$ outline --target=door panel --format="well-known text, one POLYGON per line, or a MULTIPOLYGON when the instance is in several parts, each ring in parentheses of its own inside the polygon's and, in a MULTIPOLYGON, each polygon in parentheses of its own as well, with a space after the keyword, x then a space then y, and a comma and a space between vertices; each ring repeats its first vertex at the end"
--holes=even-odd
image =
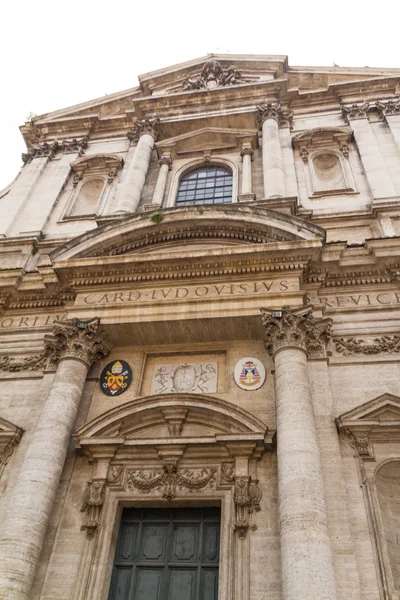
POLYGON ((177 509, 124 509, 116 553, 114 567, 108 600, 217 600, 218 592, 218 574, 220 523, 220 509, 209 509, 179 508, 177 509))
POLYGON ((137 581, 135 597, 134 595, 135 600, 159 600, 161 591, 162 585, 163 570, 158 570, 144 569, 138 568, 136 576, 137 581))
POLYGON ((199 525, 175 525, 174 530, 173 550, 172 557, 172 561, 187 561, 196 562, 197 558, 195 554, 198 546, 198 541, 199 525))
POLYGON ((168 600, 195 600, 196 596, 196 577, 197 569, 190 570, 186 569, 170 569, 170 575, 168 600))
POLYGON ((165 551, 168 531, 168 524, 144 524, 142 528, 142 552, 139 560, 166 561, 165 551))

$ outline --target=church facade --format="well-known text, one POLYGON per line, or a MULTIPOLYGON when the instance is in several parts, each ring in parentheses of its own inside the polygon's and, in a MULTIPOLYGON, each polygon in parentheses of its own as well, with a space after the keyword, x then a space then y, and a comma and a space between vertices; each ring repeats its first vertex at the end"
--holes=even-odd
POLYGON ((32 119, 20 128, 27 145, 20 174, 0 195, 0 599, 10 600, 400 600, 400 69, 290 67, 286 56, 210 55, 140 76, 138 87, 32 119))

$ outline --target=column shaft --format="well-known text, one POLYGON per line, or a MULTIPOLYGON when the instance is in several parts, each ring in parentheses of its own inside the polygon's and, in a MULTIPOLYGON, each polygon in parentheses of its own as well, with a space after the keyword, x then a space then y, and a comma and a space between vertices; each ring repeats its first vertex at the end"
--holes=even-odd
POLYGON ((166 154, 161 157, 159 162, 160 166, 160 170, 153 195, 152 204, 156 206, 161 206, 163 202, 167 181, 169 169, 171 168, 172 160, 170 154, 166 154))
POLYGON ((289 346, 278 351, 275 356, 275 379, 276 393, 278 472, 281 534, 283 600, 334 600, 336 596, 334 570, 327 525, 327 519, 319 450, 316 433, 307 365, 307 356, 303 350, 289 346))
POLYGON ((243 153, 243 158, 242 181, 242 186, 241 191, 242 195, 248 194, 252 194, 252 164, 251 166, 252 157, 250 153, 246 152, 247 153, 243 153))
POLYGON ((128 172, 123 185, 120 190, 115 213, 132 213, 136 212, 141 196, 150 163, 152 151, 154 147, 155 139, 150 133, 143 133, 139 138, 130 166, 128 168, 128 172))
POLYGON ((280 197, 285 197, 285 186, 283 162, 279 131, 279 126, 277 120, 273 118, 266 118, 262 125, 262 146, 263 162, 264 192, 265 198, 280 197))
POLYGON ((0 547, 0 600, 28 600, 43 542, 65 460, 69 442, 87 373, 87 365, 76 359, 69 358, 62 361, 57 370, 53 384, 50 389, 16 483, 11 495, 8 509, 1 528, 0 547))

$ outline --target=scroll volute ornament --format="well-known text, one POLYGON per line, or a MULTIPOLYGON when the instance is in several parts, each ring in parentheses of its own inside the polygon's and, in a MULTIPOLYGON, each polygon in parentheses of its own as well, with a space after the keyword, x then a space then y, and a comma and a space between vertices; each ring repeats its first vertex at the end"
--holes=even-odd
POLYGON ((99 326, 100 320, 95 318, 85 322, 75 318, 69 320, 55 322, 53 330, 53 334, 45 336, 45 349, 50 361, 55 362, 68 358, 72 358, 80 361, 86 364, 88 368, 94 363, 108 355, 111 347, 105 339, 105 334, 99 332, 99 326))
POLYGON ((327 318, 323 319, 315 319, 312 315, 312 306, 306 306, 295 308, 288 306, 283 306, 281 312, 282 316, 276 316, 274 311, 264 308, 261 309, 262 317, 262 321, 266 334, 264 339, 266 347, 271 356, 283 348, 294 347, 304 350, 311 358, 324 357, 326 349, 326 344, 331 337, 332 320, 327 318))

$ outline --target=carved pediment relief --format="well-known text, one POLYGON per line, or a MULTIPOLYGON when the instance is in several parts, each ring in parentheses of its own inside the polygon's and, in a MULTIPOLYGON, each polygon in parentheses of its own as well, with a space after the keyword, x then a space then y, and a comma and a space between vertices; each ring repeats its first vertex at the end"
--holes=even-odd
POLYGON ((51 255, 51 259, 58 262, 87 257, 102 257, 149 252, 164 252, 167 247, 178 250, 181 256, 188 245, 202 243, 212 246, 216 244, 233 245, 254 245, 301 240, 308 240, 322 243, 325 235, 322 229, 299 218, 258 207, 250 207, 232 205, 220 207, 210 207, 205 205, 200 212, 196 207, 174 208, 160 211, 162 218, 161 223, 154 223, 151 214, 145 213, 114 222, 84 234, 54 251, 51 255))
POLYGON ((199 153, 208 152, 220 152, 240 151, 242 143, 246 142, 252 144, 253 148, 257 147, 258 139, 257 130, 237 129, 232 129, 216 127, 207 127, 157 142, 157 148, 159 153, 170 152, 173 158, 193 156, 199 153))

